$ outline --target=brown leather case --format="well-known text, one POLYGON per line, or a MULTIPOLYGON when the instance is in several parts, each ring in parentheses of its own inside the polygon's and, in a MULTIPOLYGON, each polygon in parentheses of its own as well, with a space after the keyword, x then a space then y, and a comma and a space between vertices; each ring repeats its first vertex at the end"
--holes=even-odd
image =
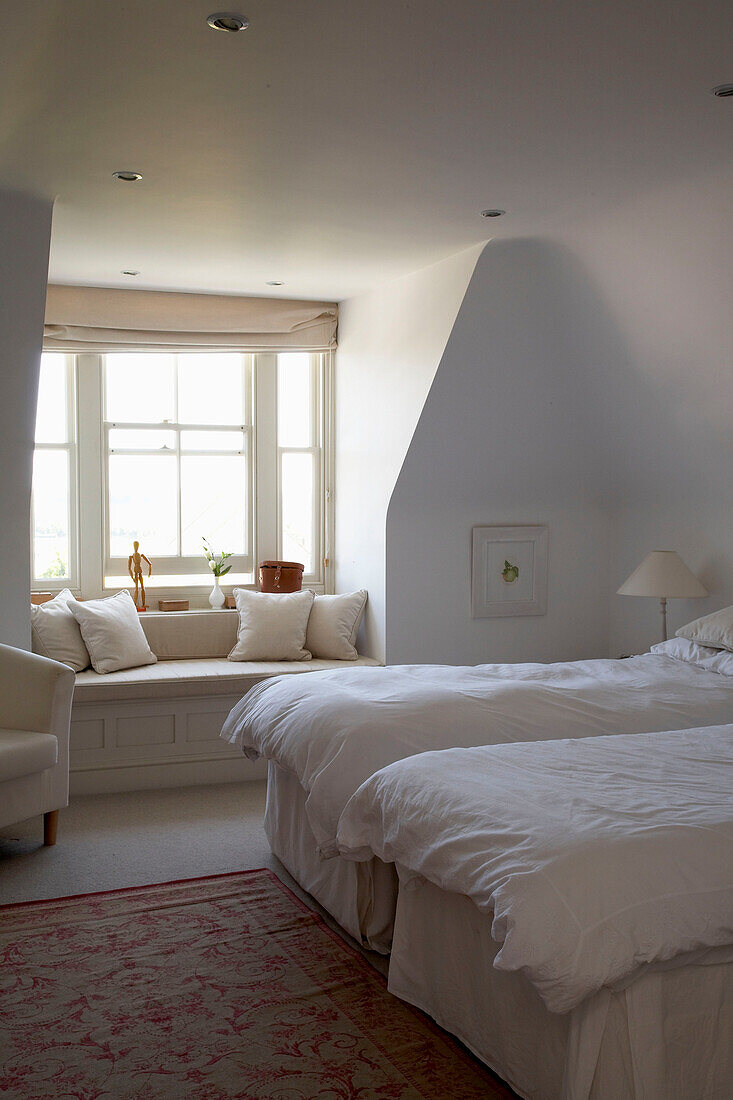
POLYGON ((259 570, 260 588, 261 592, 278 593, 288 593, 300 591, 302 587, 302 579, 304 568, 303 564, 294 562, 268 560, 260 563, 259 570))

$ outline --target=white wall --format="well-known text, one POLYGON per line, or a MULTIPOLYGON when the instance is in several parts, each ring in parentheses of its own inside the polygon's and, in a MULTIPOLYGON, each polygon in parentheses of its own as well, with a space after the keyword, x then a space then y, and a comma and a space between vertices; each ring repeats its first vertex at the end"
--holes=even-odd
POLYGON ((477 264, 396 485, 388 513, 386 543, 387 661, 439 661, 546 660, 642 651, 659 639, 658 601, 616 596, 616 589, 651 549, 676 549, 711 592, 706 600, 669 601, 670 633, 691 618, 733 603, 733 316, 730 299, 729 259, 733 251, 733 194, 726 172, 708 169, 648 194, 633 196, 591 223, 563 227, 562 240, 491 242, 477 264), (470 531, 473 524, 548 523, 550 530, 549 605, 545 617, 475 620, 470 619, 470 531))
POLYGON ((52 202, 8 191, 0 193, 0 472, 0 642, 30 649, 29 593, 30 589, 29 533, 31 478, 39 364, 42 344, 51 221, 52 202))
MULTIPOLYGON (((733 310, 731 306, 730 258, 733 253, 733 192, 728 165, 723 168, 700 168, 650 194, 631 196, 595 224, 577 228, 570 245, 583 253, 588 274, 624 335, 626 354, 617 367, 613 381, 615 483, 611 502, 614 537, 613 591, 651 549, 676 549, 709 590, 709 599, 668 602, 669 631, 706 612, 733 604, 733 310)), ((658 638, 658 604, 653 600, 612 596, 610 652, 637 651, 658 638)))
POLYGON ((490 242, 478 262, 410 446, 390 504, 387 523, 387 659, 390 663, 419 662, 475 663, 506 660, 552 660, 604 655, 607 649, 610 530, 606 498, 610 480, 611 434, 605 419, 606 374, 622 352, 620 336, 578 264, 563 249, 546 241, 490 242), (473 525, 545 524, 549 526, 548 613, 542 617, 470 619, 470 556, 473 525))
POLYGON ((341 302, 336 377, 336 483, 335 580, 337 592, 367 587, 370 598, 359 644, 360 651, 384 659, 385 585, 385 531, 387 506, 408 446, 482 245, 464 252, 372 292, 341 302))

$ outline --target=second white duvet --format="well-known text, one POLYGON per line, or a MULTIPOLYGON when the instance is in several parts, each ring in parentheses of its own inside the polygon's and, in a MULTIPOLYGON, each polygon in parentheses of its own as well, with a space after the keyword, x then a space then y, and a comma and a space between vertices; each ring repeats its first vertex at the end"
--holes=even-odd
POLYGON ((567 1012, 601 987, 623 985, 643 966, 724 960, 733 955, 733 725, 681 731, 506 745, 426 753, 390 765, 367 780, 347 804, 338 829, 339 851, 348 858, 393 860, 401 867, 401 888, 409 888, 409 874, 421 876, 444 890, 466 895, 492 920, 491 937, 502 945, 494 964, 498 969, 524 972, 551 1011, 567 1012))

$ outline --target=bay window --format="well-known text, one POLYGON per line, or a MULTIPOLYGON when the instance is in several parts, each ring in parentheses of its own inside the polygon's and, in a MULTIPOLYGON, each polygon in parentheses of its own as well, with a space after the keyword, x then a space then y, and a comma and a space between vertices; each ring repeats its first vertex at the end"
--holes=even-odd
POLYGON ((229 584, 254 584, 259 559, 283 558, 304 563, 304 583, 327 590, 329 576, 327 562, 330 395, 330 353, 155 352, 43 354, 35 454, 32 534, 35 588, 70 586, 90 597, 131 585, 126 566, 135 539, 154 565, 149 589, 195 592, 210 587, 210 574, 203 556, 203 538, 215 549, 233 553, 229 584))

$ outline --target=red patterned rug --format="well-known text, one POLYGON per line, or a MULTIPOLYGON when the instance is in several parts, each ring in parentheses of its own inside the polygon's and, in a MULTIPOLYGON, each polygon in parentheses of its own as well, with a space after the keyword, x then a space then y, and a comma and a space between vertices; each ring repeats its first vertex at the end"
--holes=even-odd
POLYGON ((503 1098, 514 1095, 421 1014, 389 995, 382 977, 336 935, 268 870, 263 870, 0 908, 0 1095, 6 1100, 162 1100, 229 1100, 235 1098, 283 1100, 369 1098, 389 1100, 503 1098))

